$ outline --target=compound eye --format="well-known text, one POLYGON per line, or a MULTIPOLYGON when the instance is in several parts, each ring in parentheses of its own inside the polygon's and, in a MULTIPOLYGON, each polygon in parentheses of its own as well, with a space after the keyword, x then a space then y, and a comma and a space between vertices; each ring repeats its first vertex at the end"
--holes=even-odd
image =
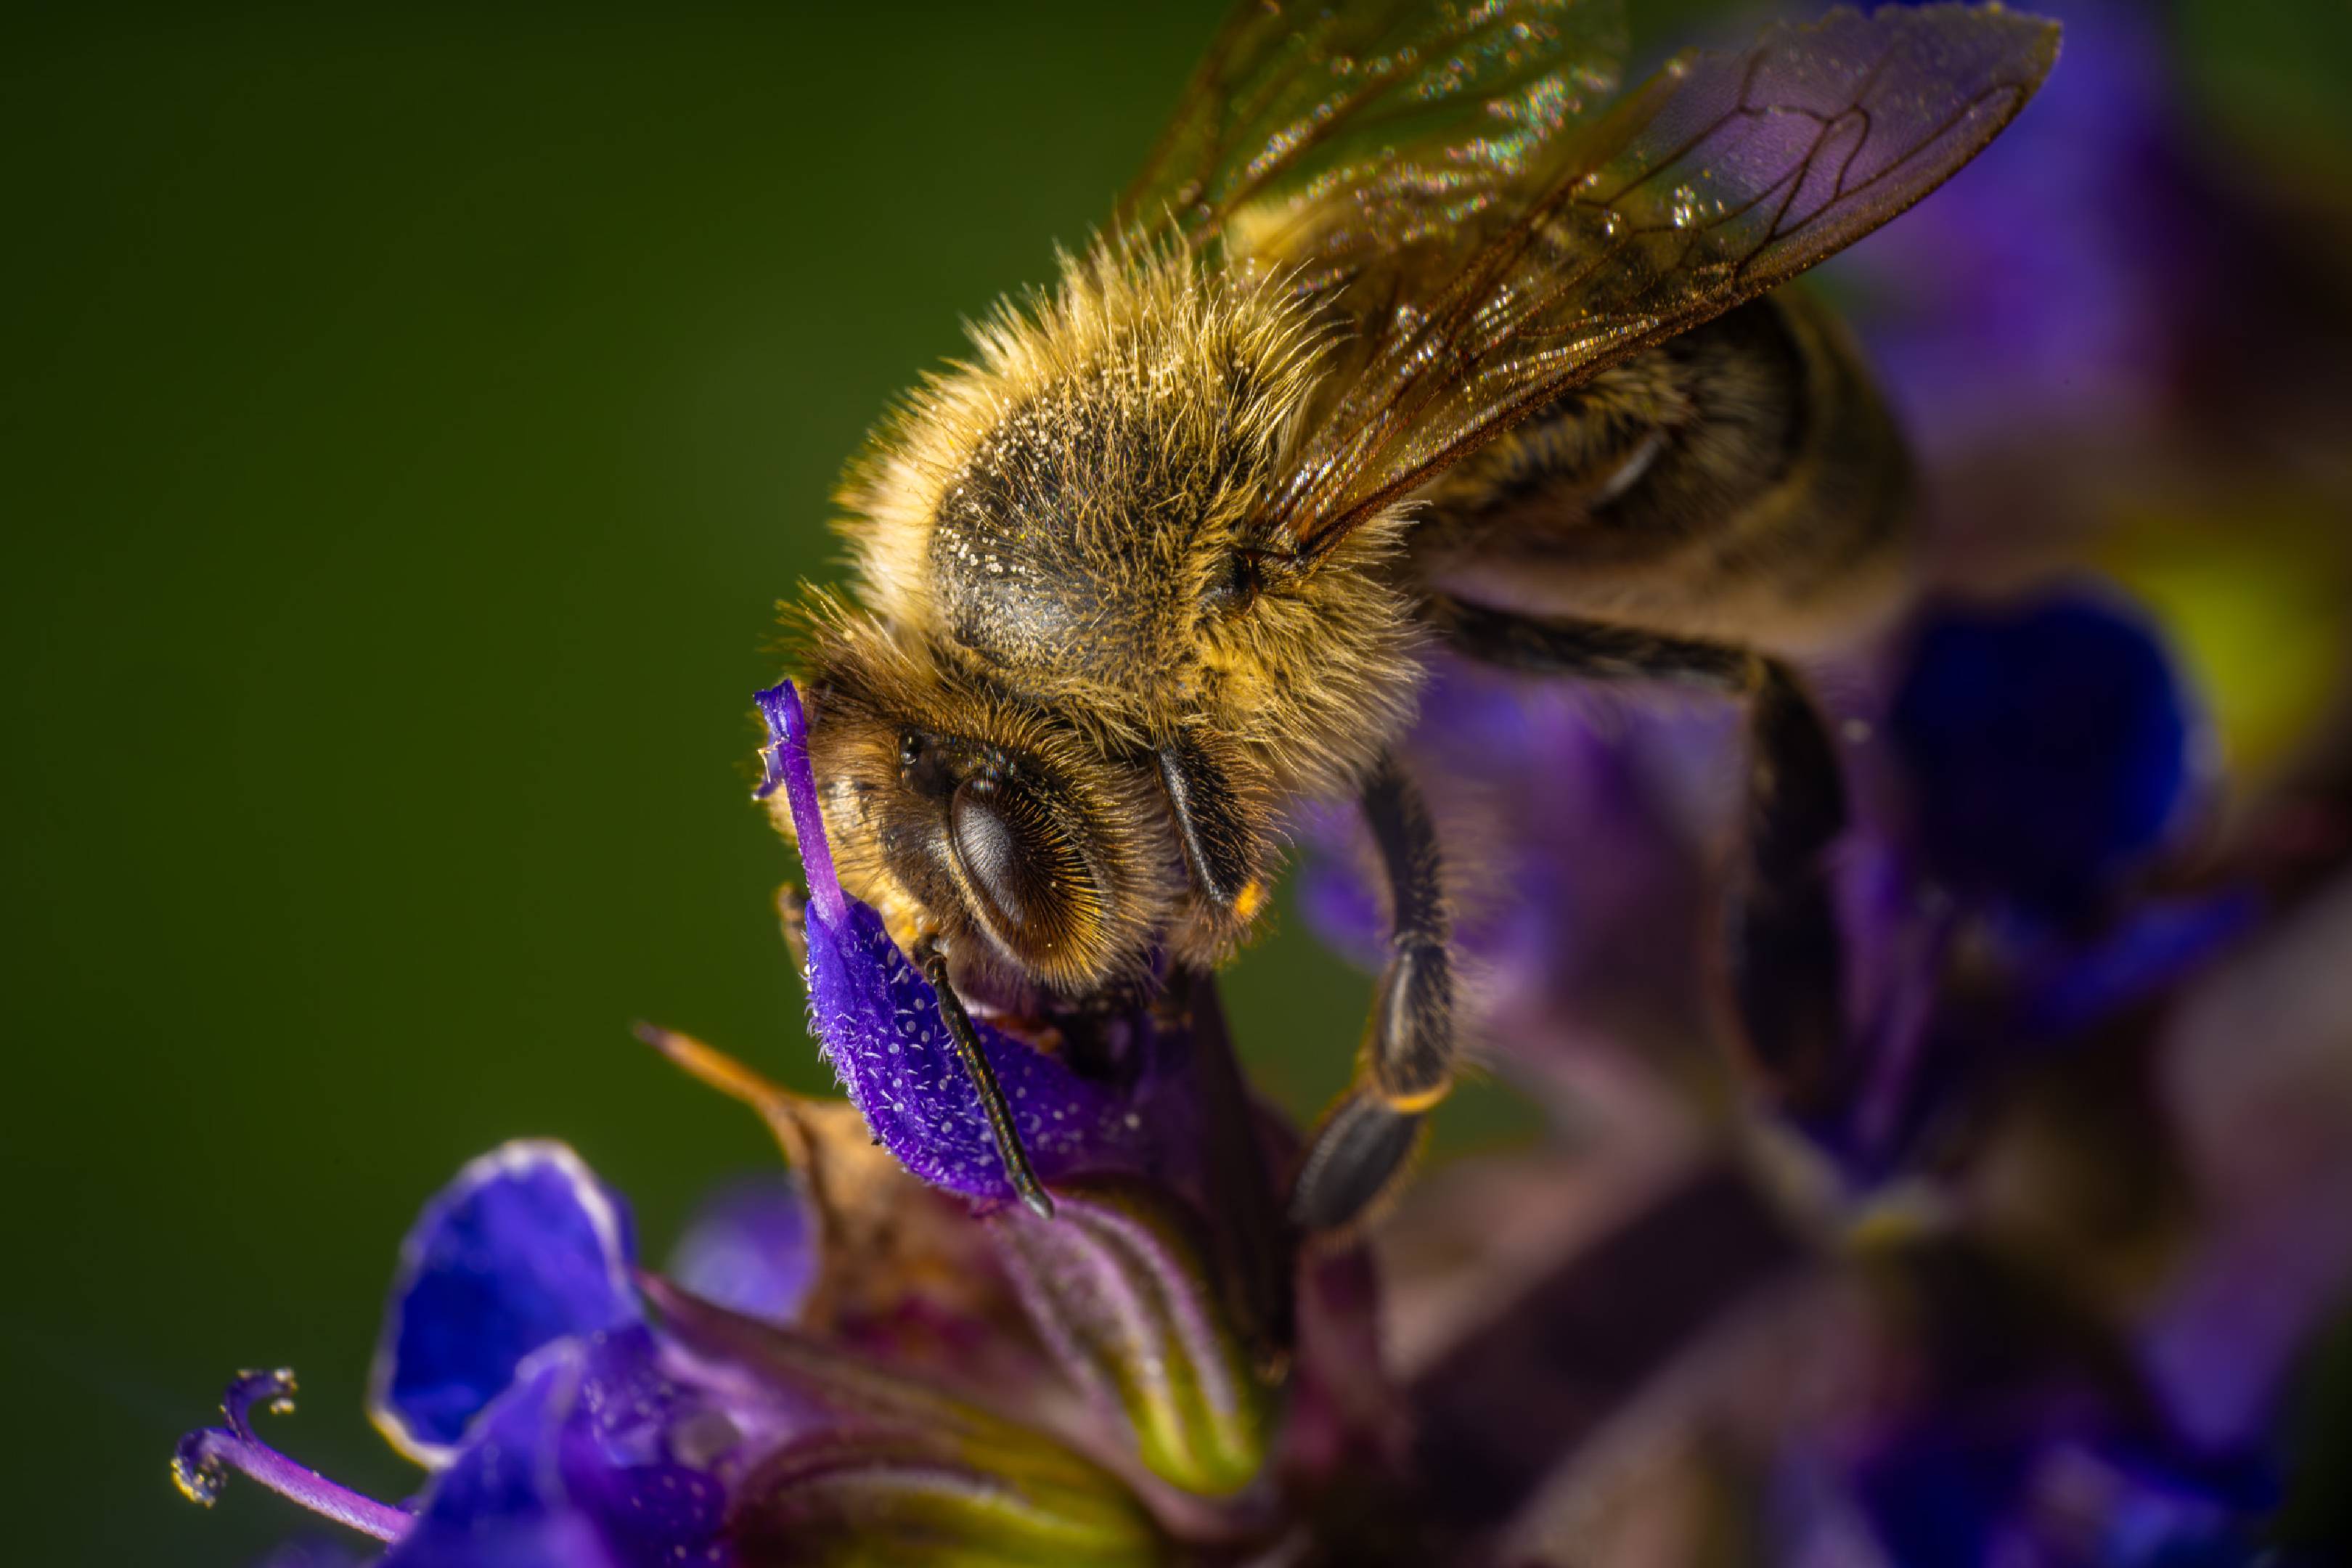
POLYGON ((1086 865, 1044 801, 1017 783, 985 773, 967 779, 955 789, 950 805, 950 841, 960 870, 983 920, 999 940, 1023 956, 1040 957, 1055 948, 1097 899, 1086 865))

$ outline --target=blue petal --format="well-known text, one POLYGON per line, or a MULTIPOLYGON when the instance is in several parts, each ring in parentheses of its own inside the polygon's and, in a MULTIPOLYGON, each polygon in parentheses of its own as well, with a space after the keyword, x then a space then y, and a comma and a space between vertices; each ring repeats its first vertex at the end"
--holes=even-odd
POLYGON ((749 1317, 781 1326, 794 1321, 819 1273, 818 1237, 807 1197, 789 1176, 773 1176, 741 1182, 717 1194, 699 1207, 673 1251, 666 1276, 701 1299, 749 1317))
POLYGON ((676 1450, 687 1440, 724 1447, 734 1431, 723 1415, 663 1373, 658 1342, 640 1322, 616 1331, 558 1342, 528 1360, 511 1387, 478 1419, 427 1496, 415 1525, 383 1559, 383 1568, 711 1568, 730 1561, 721 1538, 728 1499, 716 1476, 681 1461, 676 1450))
POLYGON ((2074 912, 2158 842, 2186 795, 2191 778, 2191 726, 2183 692, 2155 635, 2131 616, 2086 596, 2066 595, 2018 610, 1945 614, 1922 631, 1891 711, 1891 730, 1913 780, 1922 853, 1939 879, 1964 893, 2006 897, 2055 915, 2074 912))
POLYGON ((2248 891, 2231 891, 2192 898, 2152 901, 2132 910, 2088 948, 2072 949, 2026 981, 2017 1009, 2018 1028, 2022 1035, 2040 1039, 2064 1039, 2178 984, 2200 963, 2253 928, 2263 911, 2260 898, 2248 891))
POLYGON ((586 1513, 572 1503, 562 1475, 561 1430, 578 1397, 580 1373, 578 1347, 568 1344, 535 1363, 530 1373, 491 1405, 464 1447, 437 1479, 415 1525, 383 1558, 379 1568, 622 1568, 586 1513))
MULTIPOLYGON (((812 1028, 874 1135, 918 1178, 968 1196, 1008 1202, 1014 1196, 971 1078, 960 1063, 940 1015, 937 993, 899 951, 874 909, 846 895, 833 872, 797 693, 789 681, 760 694, 760 707, 773 737, 762 794, 785 787, 810 891, 805 915, 812 1028)), ((1085 1079, 1063 1062, 976 1018, 982 1047, 1005 1095, 1025 1151, 1045 1181, 1095 1171, 1166 1175, 1197 1142, 1180 1068, 1189 1044, 1155 1027, 1146 1009, 1122 1021, 1131 1037, 1116 1054, 1140 1064, 1133 1089, 1085 1079)))
POLYGON ((525 1356, 556 1340, 638 1321, 642 1313, 631 1279, 634 1248, 625 1211, 571 1150, 558 1142, 524 1141, 508 1143, 468 1164, 425 1208, 404 1241, 372 1376, 372 1413, 395 1446, 425 1464, 444 1463, 473 1418, 507 1387, 525 1356))
POLYGON ((768 1408, 723 1410, 708 1391, 688 1391, 664 1373, 653 1331, 641 1324, 593 1337, 580 1345, 580 1393, 562 1433, 562 1474, 569 1496, 594 1518, 620 1561, 631 1568, 721 1563, 726 1555, 717 1543, 726 1514, 726 1491, 716 1477, 681 1458, 680 1448, 709 1449, 695 1456, 707 1460, 732 1448, 740 1436, 738 1420, 772 1420, 768 1408))
POLYGON ((1856 1482, 1864 1508, 1893 1560, 1907 1568, 1983 1568, 2021 1478, 2026 1457, 2000 1442, 1970 1442, 1915 1433, 1909 1440, 1860 1466, 1856 1482))

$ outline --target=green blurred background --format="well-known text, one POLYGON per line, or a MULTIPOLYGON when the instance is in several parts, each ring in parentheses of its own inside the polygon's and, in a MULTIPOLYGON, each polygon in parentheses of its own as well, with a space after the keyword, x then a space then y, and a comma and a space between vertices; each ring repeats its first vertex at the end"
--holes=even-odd
MULTIPOLYGON (((303 1411, 270 1432, 306 1460, 380 1496, 414 1484, 361 1416, 364 1364, 396 1241, 418 1202, 465 1159, 509 1135, 562 1135, 633 1198, 656 1257, 698 1191, 772 1157, 752 1119, 673 1074, 627 1035, 638 1016, 691 1030, 806 1087, 822 1084, 767 900, 791 862, 749 804, 751 690, 778 673, 763 651, 776 598, 832 568, 825 495, 840 463, 894 391, 1108 210, 1222 5, 856 6, 809 16, 773 7, 90 9, 8 26, 0 88, 0 509, 5 532, 9 1087, 5 1097, 8 1539, 12 1562, 246 1563, 289 1533, 296 1516, 247 1484, 204 1519, 172 1492, 164 1459, 238 1365, 291 1363, 304 1374, 303 1411)), ((1272 1088, 1307 1110, 1343 1078, 1366 986, 1289 925, 1234 975, 1241 1033, 1272 1088)), ((2245 10, 2201 6, 2220 92, 2260 119, 2342 112, 2324 92, 2281 93, 2275 69, 2329 1, 2245 10)), ((1514 1121, 1492 1089, 1447 1119, 1457 1140, 1514 1121)), ((1636 6, 1654 38, 1696 6, 1636 6)))

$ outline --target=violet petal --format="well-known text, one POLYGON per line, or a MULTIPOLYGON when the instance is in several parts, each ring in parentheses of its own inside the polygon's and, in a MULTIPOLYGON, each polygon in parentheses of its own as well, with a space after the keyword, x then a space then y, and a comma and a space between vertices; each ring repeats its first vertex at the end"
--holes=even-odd
POLYGON ((788 1176, 776 1175, 737 1182, 700 1204, 671 1254, 667 1277, 702 1299, 761 1321, 780 1324, 794 1321, 819 1277, 821 1262, 816 1219, 799 1184, 788 1176))

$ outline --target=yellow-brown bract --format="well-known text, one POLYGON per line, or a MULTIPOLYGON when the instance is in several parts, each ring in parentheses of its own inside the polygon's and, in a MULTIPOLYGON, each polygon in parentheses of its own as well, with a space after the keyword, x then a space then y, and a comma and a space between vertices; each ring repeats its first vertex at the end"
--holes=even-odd
POLYGON ((1065 263, 1057 287, 1003 308, 976 332, 976 357, 935 374, 878 433, 843 489, 857 601, 813 592, 803 612, 812 755, 840 873, 938 979, 1026 1011, 1078 1008, 1142 984, 1155 960, 1215 965, 1263 909, 1281 806, 1300 795, 1356 795, 1388 868, 1394 936, 1356 1089, 1318 1132, 1295 1201, 1302 1224, 1344 1222, 1385 1183, 1450 1079, 1454 1051, 1446 906, 1428 816, 1388 752, 1411 718, 1423 649, 1439 639, 1475 658, 1579 677, 1664 676, 1708 683, 1748 705, 1756 753, 1753 842, 1729 897, 1733 1000, 1759 1063, 1801 1098, 1841 1072, 1837 941, 1818 858, 1844 819, 1834 752, 1780 652, 1795 629, 1845 614, 1900 563, 1903 464, 1896 437, 1836 324, 1778 285, 1927 195, 2021 109, 2055 57, 2055 26, 1986 5, 1838 13, 1729 57, 1688 56, 1622 98, 1611 93, 1622 26, 1600 0, 1279 5, 1247 0, 1225 25, 1108 239, 1065 263))

